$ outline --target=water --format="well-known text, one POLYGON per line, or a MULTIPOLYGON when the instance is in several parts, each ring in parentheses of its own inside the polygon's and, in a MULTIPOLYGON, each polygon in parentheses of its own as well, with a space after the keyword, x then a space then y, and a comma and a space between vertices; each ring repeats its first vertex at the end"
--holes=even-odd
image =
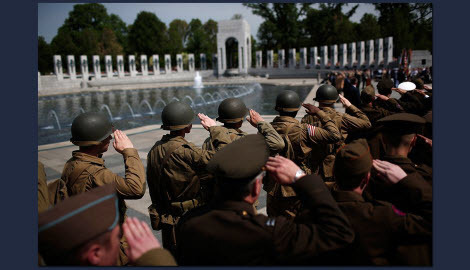
MULTIPOLYGON (((248 108, 252 108, 263 115, 278 114, 274 109, 277 94, 283 90, 292 90, 297 92, 303 101, 311 90, 311 86, 280 86, 262 85, 255 83, 240 85, 231 84, 212 86, 205 86, 201 89, 195 89, 191 87, 177 87, 130 90, 117 90, 102 92, 85 92, 74 94, 39 97, 38 102, 38 145, 67 141, 71 138, 70 127, 73 119, 81 113, 91 111, 101 111, 113 121, 116 128, 123 130, 149 125, 161 124, 161 112, 165 105, 175 100, 181 101, 190 105, 196 113, 203 113, 213 118, 217 117, 217 111, 219 103, 226 98, 233 97, 241 98, 248 108)), ((200 120, 196 117, 193 124, 199 124, 200 120)))

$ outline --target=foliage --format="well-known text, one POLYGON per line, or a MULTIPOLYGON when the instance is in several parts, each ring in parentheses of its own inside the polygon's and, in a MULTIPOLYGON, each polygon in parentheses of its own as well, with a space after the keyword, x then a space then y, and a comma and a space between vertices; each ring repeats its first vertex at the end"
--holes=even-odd
POLYGON ((166 26, 154 13, 142 11, 138 14, 136 19, 133 24, 129 32, 129 47, 133 54, 140 54, 151 55, 156 53, 159 54, 163 54, 168 52, 168 38, 166 26))
POLYGON ((38 39, 38 69, 44 76, 44 74, 48 74, 53 71, 53 54, 50 46, 45 40, 43 36, 39 36, 38 39))

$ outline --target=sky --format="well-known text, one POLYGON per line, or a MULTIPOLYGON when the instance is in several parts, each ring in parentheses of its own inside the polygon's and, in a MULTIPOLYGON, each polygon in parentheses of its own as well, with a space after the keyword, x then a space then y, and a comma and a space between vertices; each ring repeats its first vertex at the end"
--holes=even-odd
MULTIPOLYGON (((260 16, 252 14, 251 10, 240 3, 105 3, 108 14, 112 13, 117 15, 128 25, 133 23, 137 15, 141 11, 146 11, 155 13, 159 19, 168 26, 171 21, 175 19, 183 19, 189 23, 191 19, 198 18, 203 23, 210 19, 217 21, 230 19, 235 14, 241 14, 245 20, 249 23, 251 30, 251 34, 256 38, 259 25, 264 21, 260 16)), ((49 44, 57 33, 58 28, 62 25, 75 4, 71 3, 38 3, 38 36, 43 36, 49 44)), ((358 22, 364 13, 371 13, 377 16, 380 15, 371 4, 361 4, 350 20, 358 22)), ((350 4, 343 8, 343 12, 351 9, 354 4, 350 4)))

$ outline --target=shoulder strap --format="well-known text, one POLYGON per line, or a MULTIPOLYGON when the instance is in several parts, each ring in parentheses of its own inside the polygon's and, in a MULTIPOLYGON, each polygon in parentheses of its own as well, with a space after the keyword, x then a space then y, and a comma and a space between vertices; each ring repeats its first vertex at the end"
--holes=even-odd
POLYGON ((183 143, 181 144, 175 144, 171 147, 169 149, 165 155, 160 166, 160 175, 163 171, 163 168, 167 163, 169 159, 175 150, 176 150, 180 147, 186 144, 183 143))
POLYGON ((68 182, 63 179, 67 186, 67 188, 69 188, 73 187, 76 182, 78 179, 78 178, 84 171, 92 166, 92 163, 88 163, 88 165, 87 166, 83 166, 83 168, 78 169, 74 169, 68 178, 68 182))

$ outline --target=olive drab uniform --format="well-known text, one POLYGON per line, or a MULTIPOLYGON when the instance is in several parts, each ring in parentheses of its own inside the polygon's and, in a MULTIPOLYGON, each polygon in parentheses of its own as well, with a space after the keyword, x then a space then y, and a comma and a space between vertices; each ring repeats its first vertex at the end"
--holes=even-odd
MULTIPOLYGON (((329 181, 333 176, 333 168, 336 152, 344 143, 344 141, 347 137, 349 132, 361 130, 365 130, 371 127, 371 123, 365 114, 353 105, 351 105, 346 109, 346 113, 340 113, 329 107, 322 107, 320 108, 336 125, 339 130, 341 139, 335 143, 317 145, 309 156, 307 165, 310 169, 312 173, 316 173, 322 176, 325 181, 329 181)), ((300 122, 323 128, 324 125, 318 115, 305 115, 300 122)))
MULTIPOLYGON (((100 157, 92 156, 78 151, 74 151, 71 159, 68 160, 64 167, 61 178, 65 181, 69 196, 71 196, 88 191, 96 187, 103 186, 107 184, 114 183, 118 196, 119 220, 121 225, 124 221, 127 208, 124 199, 140 199, 145 193, 146 186, 145 181, 145 169, 136 149, 132 148, 128 148, 123 150, 122 154, 124 158, 125 168, 125 179, 106 168, 104 164, 104 160, 100 157)), ((127 245, 124 235, 121 240, 120 265, 124 265, 128 263, 128 259, 124 252, 127 245)))
MULTIPOLYGON (((156 143, 149 152, 147 158, 147 179, 152 203, 149 207, 152 228, 155 230, 162 230, 162 234, 163 246, 174 253, 176 246, 175 227, 180 217, 187 211, 195 207, 203 205, 210 199, 205 187, 211 183, 205 183, 200 177, 207 174, 205 168, 210 159, 215 152, 203 150, 199 148, 181 136, 175 136, 168 134, 163 136, 161 140, 156 143)), ((217 150, 230 143, 230 139, 226 130, 222 127, 209 127, 211 142, 217 150)))
MULTIPOLYGON (((302 124, 294 118, 287 116, 277 116, 271 124, 274 128, 285 140, 285 149, 280 154, 292 160, 308 174, 311 173, 305 165, 305 160, 314 146, 319 144, 334 143, 340 139, 340 134, 338 129, 328 115, 319 110, 318 116, 323 125, 322 128, 302 124)), ((264 178, 267 179, 262 188, 268 193, 267 198, 267 212, 268 216, 276 216, 283 215, 289 217, 295 216, 301 208, 300 201, 292 187, 280 185, 269 178, 264 178)))

